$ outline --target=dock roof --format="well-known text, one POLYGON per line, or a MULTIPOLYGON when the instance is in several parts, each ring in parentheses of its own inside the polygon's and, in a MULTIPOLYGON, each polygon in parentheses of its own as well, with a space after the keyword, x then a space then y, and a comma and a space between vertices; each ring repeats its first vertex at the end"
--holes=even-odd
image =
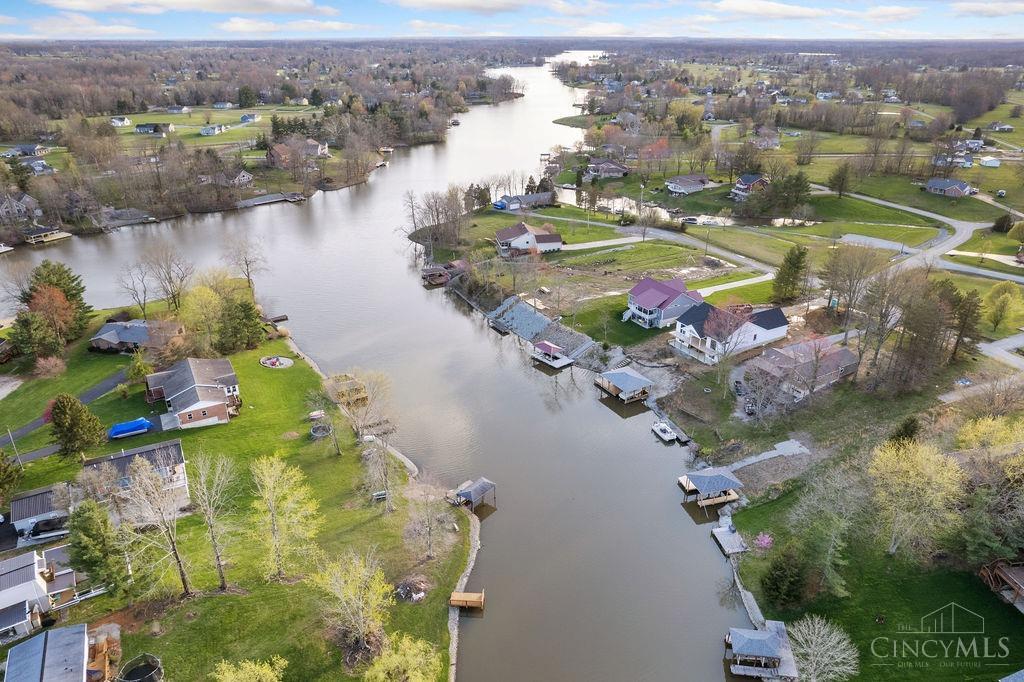
POLYGON ((472 506, 476 506, 484 499, 485 495, 493 491, 496 487, 495 483, 484 477, 480 477, 467 486, 455 492, 456 497, 469 501, 472 506))
POLYGON ((757 630, 742 628, 729 628, 730 644, 734 655, 771 658, 781 658, 782 648, 782 642, 775 632, 764 630, 757 630))
POLYGON ((742 483, 729 469, 722 467, 711 467, 686 473, 685 475, 693 487, 702 494, 722 492, 732 489, 738 489, 743 487, 742 483))
POLYGON ((630 393, 651 387, 654 382, 629 367, 623 367, 605 372, 599 375, 604 379, 619 389, 621 392, 630 393))

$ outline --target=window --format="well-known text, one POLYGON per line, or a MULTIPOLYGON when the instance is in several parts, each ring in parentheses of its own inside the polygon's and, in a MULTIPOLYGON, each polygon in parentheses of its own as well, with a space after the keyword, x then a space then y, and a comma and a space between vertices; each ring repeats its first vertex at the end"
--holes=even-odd
POLYGON ((208 414, 207 410, 203 410, 202 409, 201 414, 203 417, 207 417, 208 415, 208 414))
POLYGON ((192 414, 191 412, 186 415, 188 421, 194 420, 193 419, 193 412, 192 414))

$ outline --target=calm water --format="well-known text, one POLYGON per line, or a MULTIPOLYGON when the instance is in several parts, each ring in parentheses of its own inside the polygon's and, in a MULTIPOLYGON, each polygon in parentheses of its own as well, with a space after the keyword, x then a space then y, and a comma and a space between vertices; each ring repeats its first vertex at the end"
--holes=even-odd
POLYGON ((473 108, 445 144, 396 151, 390 167, 377 172, 365 186, 315 196, 303 205, 285 204, 125 229, 109 236, 76 239, 35 250, 20 248, 6 258, 61 259, 84 275, 92 304, 105 307, 125 303, 115 286, 116 273, 153 238, 170 234, 199 267, 217 264, 220 238, 244 230, 264 240, 272 268, 257 280, 257 290, 270 311, 287 313, 295 340, 329 372, 360 368, 385 371, 392 379, 399 445, 430 474, 449 487, 484 474, 497 483, 498 510, 483 520, 482 546, 469 588, 488 590, 486 616, 463 618, 458 676, 464 681, 571 680, 602 681, 723 680, 722 637, 729 625, 747 624, 743 612, 725 593, 728 565, 711 540, 709 520, 684 511, 675 479, 683 472, 682 450, 661 445, 650 432, 651 413, 617 411, 599 398, 589 373, 578 369, 551 376, 534 368, 514 337, 501 338, 440 291, 423 290, 409 244, 396 229, 404 222, 401 197, 409 189, 420 192, 517 168, 537 173, 539 153, 558 143, 572 145, 582 132, 552 124, 552 119, 573 113, 574 93, 540 67, 507 70, 527 84, 527 97, 495 107, 473 108))

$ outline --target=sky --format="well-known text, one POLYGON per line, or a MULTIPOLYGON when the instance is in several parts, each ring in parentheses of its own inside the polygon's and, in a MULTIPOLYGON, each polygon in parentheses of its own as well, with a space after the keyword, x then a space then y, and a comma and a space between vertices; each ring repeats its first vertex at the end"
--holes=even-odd
POLYGON ((1024 35, 1024 0, 897 0, 892 3, 863 0, 647 0, 632 2, 619 0, 0 0, 0 40, 27 39, 183 39, 206 40, 284 39, 332 39, 373 37, 522 36, 765 38, 918 39, 986 38, 1018 39, 1024 35))

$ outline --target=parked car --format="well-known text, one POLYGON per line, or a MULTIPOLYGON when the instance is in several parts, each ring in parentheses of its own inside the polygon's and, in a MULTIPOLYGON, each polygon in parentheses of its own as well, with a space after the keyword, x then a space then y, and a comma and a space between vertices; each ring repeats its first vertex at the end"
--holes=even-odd
POLYGON ((1006 191, 1004 190, 998 190, 996 194, 997 198, 1004 198, 1006 195, 1006 191))
POLYGON ((683 218, 683 222, 685 223, 692 224, 698 224, 700 219, 696 216, 688 216, 683 218))
POLYGON ((756 407, 754 401, 749 398, 745 401, 744 408, 745 415, 752 416, 756 414, 756 407))
POLYGON ((737 396, 744 396, 747 392, 741 380, 735 380, 733 386, 733 390, 737 396))

